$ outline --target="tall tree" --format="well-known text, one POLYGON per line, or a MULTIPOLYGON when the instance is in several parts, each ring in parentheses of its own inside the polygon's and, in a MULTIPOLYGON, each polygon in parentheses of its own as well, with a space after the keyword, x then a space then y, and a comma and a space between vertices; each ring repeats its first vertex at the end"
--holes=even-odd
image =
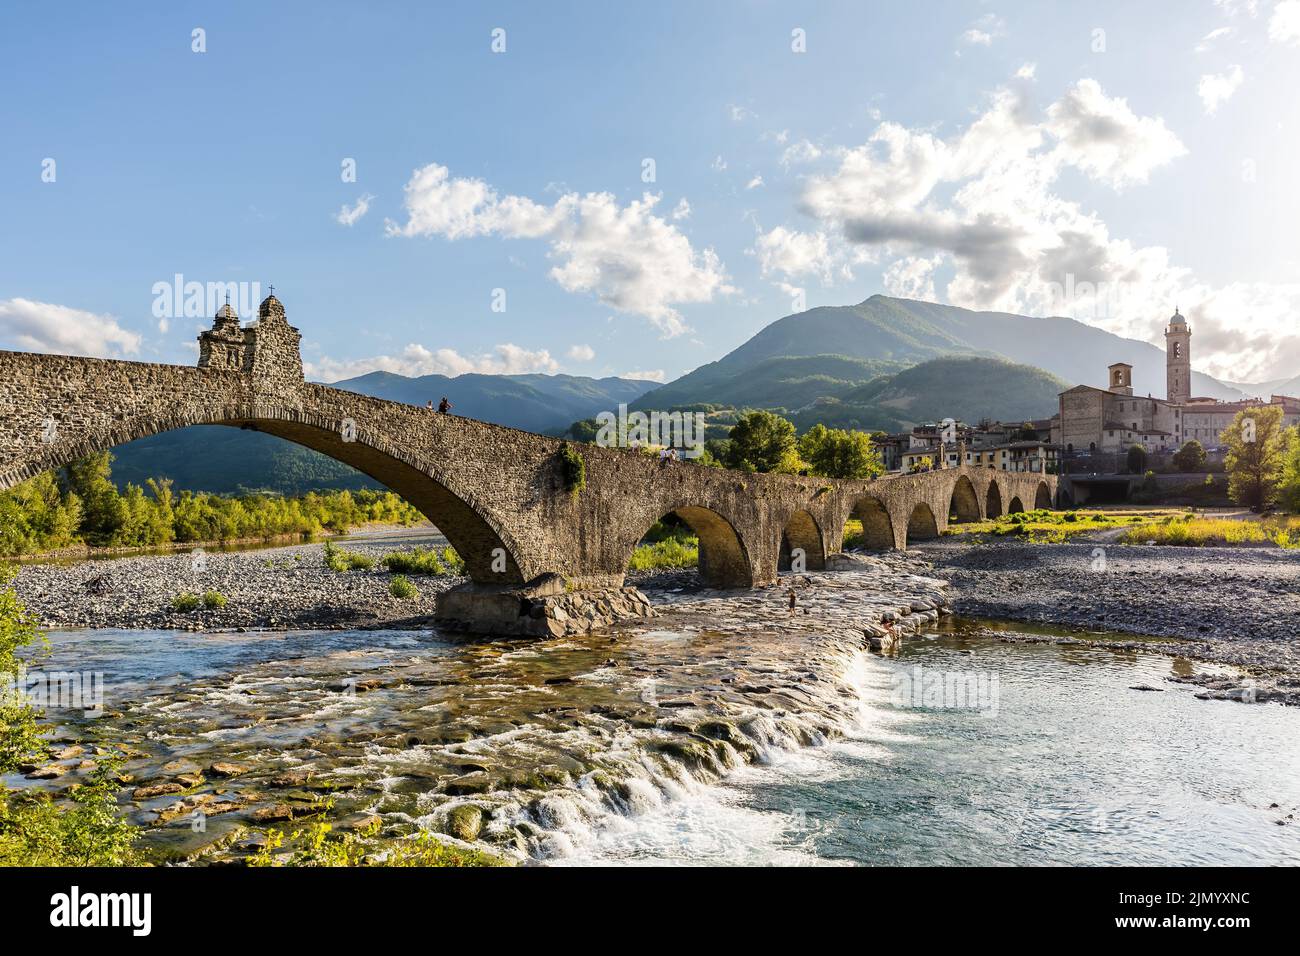
POLYGON ((1282 507, 1294 513, 1300 513, 1300 425, 1286 430, 1286 435, 1278 499, 1282 507))
POLYGON ((824 477, 855 479, 867 479, 879 475, 884 469, 878 451, 873 445, 869 434, 858 430, 829 429, 819 423, 803 435, 798 442, 799 456, 810 466, 812 474, 824 477))
POLYGON ((81 499, 83 512, 81 532, 90 544, 109 544, 127 519, 127 509, 110 476, 113 457, 109 451, 103 451, 80 458, 70 463, 65 470, 66 488, 81 499))
POLYGON ((1146 470, 1147 454, 1145 448, 1140 444, 1134 443, 1129 448, 1127 452, 1126 462, 1129 473, 1134 474, 1140 474, 1146 470))
POLYGON ((795 426, 789 421, 769 411, 753 411, 742 415, 730 432, 727 453, 727 463, 729 467, 762 472, 785 472, 798 471, 801 465, 796 449, 795 426))
POLYGON ((1257 508, 1270 504, 1276 497, 1283 470, 1283 461, 1287 438, 1283 423, 1283 409, 1279 406, 1247 407, 1237 414, 1233 422, 1221 435, 1221 441, 1226 445, 1225 464, 1229 477, 1229 496, 1237 503, 1257 508))
POLYGON ((1173 462, 1180 472, 1187 473, 1195 471, 1202 466, 1206 458, 1206 454, 1203 446, 1197 439, 1191 439, 1184 443, 1179 450, 1173 457, 1173 462))

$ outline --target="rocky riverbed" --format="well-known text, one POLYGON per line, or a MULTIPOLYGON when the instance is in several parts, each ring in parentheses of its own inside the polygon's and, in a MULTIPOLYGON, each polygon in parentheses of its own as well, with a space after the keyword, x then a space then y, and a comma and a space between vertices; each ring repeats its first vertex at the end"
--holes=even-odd
MULTIPOLYGON (((1090 632, 1109 631, 1176 639, 1163 645, 1157 642, 1101 639, 1102 646, 1158 652, 1244 668, 1255 681, 1251 698, 1300 704, 1300 551, 1254 548, 1200 548, 1074 544, 1038 545, 1011 541, 974 545, 945 541, 916 552, 933 563, 933 574, 951 582, 955 609, 966 615, 1048 624, 1090 632)), ((1202 675, 1191 680, 1204 685, 1206 696, 1241 698, 1241 680, 1202 675)), ((1050 640, 1063 643, 1080 638, 1006 635, 1007 640, 1050 640)))
POLYGON ((419 593, 413 598, 397 598, 389 592, 392 576, 379 564, 384 555, 401 549, 390 544, 336 543, 340 551, 364 554, 376 563, 371 570, 332 571, 324 562, 323 545, 315 544, 235 552, 199 552, 168 555, 145 555, 71 564, 29 564, 21 566, 14 586, 22 601, 46 628, 107 627, 218 631, 319 629, 428 626, 439 592, 467 580, 456 576, 413 577, 419 593), (199 595, 214 591, 226 600, 223 607, 177 611, 172 601, 183 592, 199 595))
MULTIPOLYGON (((739 594, 681 587, 669 576, 655 594, 656 620, 621 624, 602 634, 448 643, 424 630, 161 636, 159 631, 108 637, 103 661, 84 655, 70 632, 66 652, 83 668, 108 671, 106 715, 92 721, 68 714, 54 725, 48 758, 24 769, 27 783, 59 791, 76 783, 109 751, 124 752, 123 793, 131 821, 145 828, 144 846, 159 860, 237 860, 260 851, 269 829, 298 830, 304 821, 323 820, 377 842, 428 830, 518 861, 561 856, 617 819, 660 805, 774 753, 834 739, 856 725, 861 698, 853 670, 871 636, 919 632, 947 612, 946 584, 920 573, 923 563, 902 554, 856 560, 854 572, 785 576, 779 586, 739 594)), ((294 849, 292 837, 276 857, 287 859, 294 849)))

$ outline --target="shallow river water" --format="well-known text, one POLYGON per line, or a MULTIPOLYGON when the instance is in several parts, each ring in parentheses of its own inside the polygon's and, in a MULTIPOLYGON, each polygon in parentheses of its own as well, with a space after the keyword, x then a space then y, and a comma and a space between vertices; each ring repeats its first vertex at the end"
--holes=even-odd
MULTIPOLYGON (((59 711, 55 738, 65 745, 123 744, 131 748, 124 805, 146 830, 145 846, 163 859, 205 859, 253 851, 265 826, 252 816, 257 808, 288 805, 299 818, 331 800, 326 816, 340 828, 377 815, 392 836, 420 828, 445 829, 450 810, 469 801, 485 809, 484 841, 517 860, 564 864, 638 863, 1045 864, 1300 864, 1300 709, 1195 699, 1195 688, 1163 680, 1204 666, 1169 656, 1045 644, 1003 643, 951 618, 942 628, 908 639, 895 659, 839 645, 782 644, 780 632, 717 636, 704 627, 639 628, 590 638, 535 642, 448 643, 427 632, 208 634, 106 630, 55 632, 42 669, 103 673, 107 715, 96 720, 59 711), (178 780, 169 793, 131 799, 131 788, 178 780), (964 696, 930 691, 955 677, 967 687, 964 696), (220 761, 244 768, 226 778, 210 771, 220 761), (210 812, 200 833, 190 822, 196 808, 210 812)), ((9 786, 60 786, 78 778, 78 758, 70 757, 56 781, 9 778, 9 786)))

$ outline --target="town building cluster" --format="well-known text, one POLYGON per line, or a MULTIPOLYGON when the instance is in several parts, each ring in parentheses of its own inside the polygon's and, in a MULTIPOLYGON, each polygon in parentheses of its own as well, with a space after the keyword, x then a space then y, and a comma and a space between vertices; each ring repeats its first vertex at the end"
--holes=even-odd
POLYGON ((1061 473, 1063 461, 1082 461, 1093 471, 1116 470, 1119 459, 1136 443, 1150 454, 1173 454, 1187 441, 1198 440, 1212 459, 1223 455, 1221 435, 1246 408, 1272 405, 1282 407, 1284 427, 1300 423, 1300 398, 1280 395, 1236 401, 1192 396, 1191 327, 1177 308, 1165 327, 1167 390, 1166 398, 1135 395, 1132 386, 1132 366, 1122 362, 1109 365, 1107 388, 1081 384, 1060 393, 1058 413, 1051 418, 1011 423, 985 422, 972 426, 957 422, 922 424, 907 432, 887 435, 878 442, 886 470, 908 472, 966 465, 1018 472, 1061 473))

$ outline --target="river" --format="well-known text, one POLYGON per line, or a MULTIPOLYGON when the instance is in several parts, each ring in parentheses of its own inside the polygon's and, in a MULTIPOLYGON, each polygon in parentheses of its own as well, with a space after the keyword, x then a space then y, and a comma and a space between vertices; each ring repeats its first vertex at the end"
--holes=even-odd
MULTIPOLYGON (((1209 666, 1159 654, 997 641, 975 622, 951 620, 905 642, 897 658, 884 658, 841 643, 796 642, 776 628, 738 638, 699 626, 646 627, 580 639, 451 643, 427 632, 390 631, 218 634, 109 630, 55 631, 41 669, 101 673, 107 714, 97 720, 69 711, 51 712, 60 746, 126 745, 131 787, 181 780, 166 793, 126 800, 133 821, 147 827, 143 845, 160 860, 208 859, 254 852, 267 823, 249 817, 256 807, 289 806, 297 816, 319 812, 342 829, 378 817, 389 835, 445 826, 450 810, 469 801, 486 810, 482 840, 518 861, 564 864, 1279 864, 1300 862, 1300 833, 1291 817, 1300 805, 1300 709, 1195 699, 1195 688, 1162 680, 1209 666), (955 677, 966 682, 967 697, 925 691, 955 677), (224 761, 242 767, 228 778, 215 777, 209 767, 224 761)), ((78 778, 75 755, 55 781, 9 777, 9 786, 60 786, 78 778)))

